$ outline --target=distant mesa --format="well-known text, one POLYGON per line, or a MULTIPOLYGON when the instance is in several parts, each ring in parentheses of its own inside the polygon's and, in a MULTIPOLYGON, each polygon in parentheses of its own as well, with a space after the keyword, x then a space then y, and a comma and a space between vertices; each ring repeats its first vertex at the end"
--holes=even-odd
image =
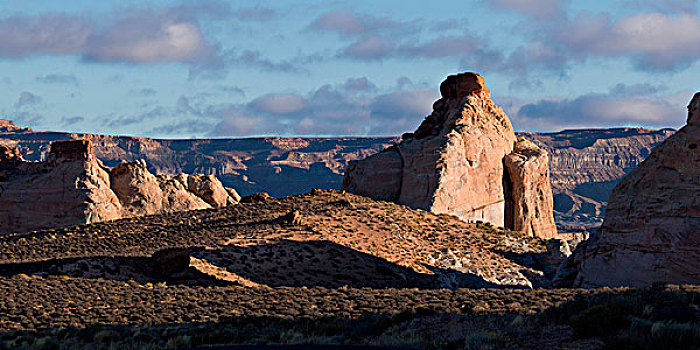
POLYGON ((700 283, 700 93, 696 93, 688 107, 687 125, 653 149, 648 158, 619 182, 612 192, 600 233, 578 247, 575 253, 559 272, 556 283, 561 286, 587 287, 610 286, 644 286, 659 282, 679 284, 700 283))
POLYGON ((234 189, 226 188, 214 176, 181 174, 177 176, 154 175, 148 171, 143 160, 121 164, 112 169, 106 166, 94 155, 92 142, 88 140, 53 141, 47 161, 38 162, 25 161, 15 148, 0 144, 0 233, 24 232, 33 230, 99 222, 126 217, 198 209, 217 208, 237 203, 240 198, 234 189))
POLYGON ((6 119, 0 119, 0 132, 32 132, 34 131, 30 128, 23 128, 14 124, 14 122, 6 119))
POLYGON ((350 162, 343 181, 343 188, 353 193, 380 200, 391 201, 436 213, 448 213, 468 221, 483 221, 543 238, 555 237, 557 232, 553 216, 553 200, 550 182, 547 151, 524 139, 517 139, 507 115, 492 100, 483 78, 474 72, 448 76, 440 87, 442 97, 434 103, 432 112, 413 133, 404 134, 400 143, 366 159, 350 162))

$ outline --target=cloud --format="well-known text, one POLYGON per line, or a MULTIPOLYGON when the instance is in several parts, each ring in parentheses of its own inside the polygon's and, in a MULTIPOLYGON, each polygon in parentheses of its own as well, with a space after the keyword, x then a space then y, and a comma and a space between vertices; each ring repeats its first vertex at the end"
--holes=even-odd
POLYGON ((79 116, 75 116, 73 117, 62 117, 60 123, 65 126, 72 126, 79 123, 83 122, 86 118, 79 116))
POLYGON ((289 135, 395 135, 415 129, 423 118, 429 113, 433 102, 439 95, 437 91, 430 89, 410 88, 400 91, 394 90, 368 96, 367 92, 374 91, 375 85, 365 78, 355 78, 336 85, 325 85, 305 95, 295 94, 269 94, 261 96, 248 103, 237 105, 216 106, 208 108, 206 112, 216 116, 222 120, 209 135, 216 136, 289 135))
POLYGON ((300 96, 293 94, 268 94, 257 98, 251 102, 251 107, 259 111, 274 114, 289 114, 299 111, 305 107, 306 101, 300 96))
POLYGON ((216 55, 218 48, 206 41, 197 21, 181 8, 174 7, 161 10, 142 9, 125 11, 99 23, 81 17, 62 14, 45 14, 33 17, 29 16, 14 16, 0 20, 0 56, 15 58, 45 55, 76 55, 90 61, 140 63, 175 62, 196 62, 204 60, 210 60, 216 55))
POLYGON ((76 86, 78 85, 78 81, 75 75, 69 74, 49 74, 37 77, 34 79, 38 82, 48 84, 71 84, 76 86))
POLYGON ((686 68, 700 58, 700 36, 696 35, 700 30, 700 17, 696 14, 686 14, 672 15, 661 13, 640 13, 614 20, 607 14, 593 15, 585 12, 579 14, 571 21, 551 34, 553 41, 581 59, 590 56, 613 57, 630 57, 638 69, 653 71, 668 71, 686 68))
POLYGON ((656 128, 663 127, 676 127, 684 124, 684 105, 676 103, 671 96, 661 97, 637 96, 591 93, 571 99, 544 99, 522 105, 513 116, 513 122, 518 130, 556 131, 566 128, 599 128, 628 126, 656 128))
POLYGON ((623 83, 619 83, 610 89, 610 95, 617 96, 645 96, 654 95, 660 92, 667 90, 668 88, 664 86, 658 85, 653 85, 648 83, 644 83, 628 85, 623 83))
POLYGON ((82 54, 86 59, 98 61, 142 63, 169 62, 193 62, 211 60, 218 49, 206 41, 197 22, 191 19, 183 18, 177 13, 161 12, 147 10, 129 13, 117 20, 105 29, 91 35, 82 54))
POLYGON ((142 89, 138 89, 132 90, 128 93, 133 96, 144 97, 150 97, 154 96, 158 93, 157 90, 150 88, 140 88, 142 89))
POLYGON ((391 54, 395 49, 395 43, 387 38, 379 35, 373 35, 358 39, 341 51, 340 56, 363 60, 373 60, 385 58, 391 54))
POLYGON ((244 50, 239 52, 234 50, 231 50, 225 56, 225 61, 230 64, 258 68, 268 71, 284 72, 291 73, 302 73, 307 71, 298 65, 292 62, 285 60, 277 61, 273 61, 264 57, 259 51, 251 50, 244 50))
POLYGON ((7 57, 21 57, 35 55, 56 55, 75 54, 84 50, 87 41, 93 30, 92 26, 82 19, 62 14, 48 14, 35 17, 19 16, 0 19, 0 55, 7 57))
POLYGON ((406 34, 417 30, 412 23, 395 21, 387 18, 378 18, 371 15, 358 13, 347 11, 331 11, 317 17, 309 26, 310 29, 322 32, 331 32, 346 38, 375 34, 379 32, 396 31, 406 34))
POLYGON ((14 105, 16 109, 21 109, 25 107, 40 105, 42 101, 41 97, 30 92, 24 91, 19 94, 20 95, 17 101, 14 105))
POLYGON ((253 7, 249 7, 241 8, 233 12, 233 16, 237 19, 241 21, 266 21, 271 20, 278 16, 279 14, 277 10, 272 8, 264 7, 257 5, 253 7))
POLYGON ((634 0, 632 1, 627 1, 623 6, 628 7, 645 10, 651 10, 656 12, 675 13, 696 13, 698 9, 698 0, 634 0))
POLYGON ((486 0, 488 3, 497 8, 518 12, 528 16, 549 19, 557 18, 565 15, 566 1, 558 0, 486 0))
POLYGON ((367 77, 362 77, 358 78, 348 78, 342 86, 343 90, 349 91, 362 92, 367 91, 367 92, 376 90, 376 85, 370 81, 367 77))

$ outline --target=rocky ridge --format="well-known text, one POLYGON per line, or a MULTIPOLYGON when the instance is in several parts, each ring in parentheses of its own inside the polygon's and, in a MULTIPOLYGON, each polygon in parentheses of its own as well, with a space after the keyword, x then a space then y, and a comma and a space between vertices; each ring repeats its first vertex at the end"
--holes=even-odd
MULTIPOLYGON (((234 188, 242 195, 265 191, 277 198, 307 192, 313 188, 340 189, 343 174, 349 161, 368 157, 398 142, 399 138, 282 138, 187 140, 162 140, 136 137, 50 132, 35 132, 28 128, 21 128, 6 120, 0 120, 1 125, 14 125, 11 130, 0 127, 0 144, 16 147, 25 159, 35 161, 47 160, 51 141, 86 139, 93 141, 95 155, 108 166, 117 166, 124 160, 130 162, 144 158, 151 173, 175 175, 182 173, 215 175, 225 186, 234 188)), ((634 168, 648 156, 652 148, 674 133, 671 129, 653 130, 630 128, 567 130, 555 133, 516 133, 547 151, 550 163, 550 177, 554 198, 555 220, 559 226, 570 226, 580 231, 585 226, 599 226, 602 220, 608 196, 619 179, 634 168)))
POLYGON ((22 232, 32 230, 105 221, 129 216, 218 207, 236 203, 240 199, 234 191, 226 188, 213 176, 182 174, 176 177, 167 175, 155 176, 149 172, 143 160, 119 165, 112 169, 107 167, 94 155, 92 143, 88 140, 60 141, 52 143, 48 158, 42 162, 24 161, 17 150, 8 146, 0 145, 0 233, 22 232))
POLYGON ((400 143, 364 160, 350 162, 343 181, 343 188, 351 192, 377 199, 386 200, 437 213, 448 213, 468 221, 483 221, 543 238, 556 237, 552 208, 552 194, 549 179, 548 159, 545 151, 525 139, 517 142, 510 121, 502 109, 494 103, 482 77, 475 73, 464 73, 448 77, 440 86, 442 97, 433 104, 433 113, 426 117, 414 134, 405 134, 400 143))
POLYGON ((688 107, 687 125, 654 149, 644 162, 620 181, 613 191, 600 233, 578 248, 559 274, 557 283, 588 287, 611 285, 644 286, 657 282, 672 283, 700 283, 700 93, 696 93, 688 107))

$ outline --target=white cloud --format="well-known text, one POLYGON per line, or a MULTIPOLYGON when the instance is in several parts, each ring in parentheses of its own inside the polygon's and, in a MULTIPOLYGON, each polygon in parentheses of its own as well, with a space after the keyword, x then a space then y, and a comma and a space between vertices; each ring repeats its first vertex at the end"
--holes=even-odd
POLYGON ((659 97, 618 95, 614 93, 610 94, 599 94, 594 93, 584 95, 571 99, 544 99, 531 103, 521 104, 509 110, 518 110, 511 115, 516 129, 531 131, 556 131, 566 128, 594 128, 621 127, 625 126, 654 128, 669 127, 678 127, 684 124, 685 118, 684 110, 685 104, 679 103, 675 95, 659 97))
POLYGON ((102 23, 88 20, 82 17, 59 14, 46 14, 34 17, 24 16, 9 17, 0 20, 0 56, 17 58, 22 57, 44 55, 74 55, 96 61, 115 61, 135 63, 172 62, 192 62, 212 59, 218 49, 206 41, 196 20, 176 9, 167 9, 159 11, 141 9, 117 14, 114 20, 108 19, 102 23))
POLYGON ((685 67, 700 58, 700 26, 700 17, 696 14, 685 14, 673 15, 662 13, 641 13, 613 20, 606 14, 593 15, 586 13, 580 13, 567 25, 553 33, 553 40, 579 56, 588 56, 593 55, 613 57, 618 56, 628 56, 634 59, 639 68, 651 70, 668 70, 685 67))

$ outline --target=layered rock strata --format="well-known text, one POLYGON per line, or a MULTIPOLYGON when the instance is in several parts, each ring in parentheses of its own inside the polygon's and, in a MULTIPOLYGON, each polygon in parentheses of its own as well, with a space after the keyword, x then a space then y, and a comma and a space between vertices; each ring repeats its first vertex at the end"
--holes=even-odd
POLYGON ((343 182, 343 188, 351 192, 376 199, 392 201, 437 213, 448 213, 468 221, 483 221, 514 229, 517 221, 518 228, 530 234, 549 238, 557 232, 553 224, 551 197, 546 153, 532 143, 511 156, 511 177, 504 166, 506 156, 512 153, 516 140, 510 121, 502 109, 493 102, 482 77, 474 73, 464 73, 448 77, 440 86, 442 98, 433 104, 433 113, 426 118, 414 133, 404 135, 402 142, 366 159, 349 163, 343 182), (542 195, 531 200, 524 198, 532 191, 541 191, 542 195), (549 203, 538 203, 541 199, 549 203))
MULTIPOLYGON (((162 174, 199 173, 214 175, 226 186, 235 188, 243 195, 266 191, 276 197, 305 193, 314 188, 340 189, 343 175, 350 160, 362 159, 379 152, 397 142, 400 138, 287 138, 168 140, 121 136, 50 132, 35 132, 28 128, 22 128, 7 120, 0 119, 0 144, 16 147, 26 160, 46 160, 49 153, 49 143, 56 140, 88 139, 93 142, 95 155, 109 166, 119 165, 123 160, 132 162, 143 158, 147 162, 149 171, 162 174)), ((643 161, 653 148, 676 131, 670 129, 654 130, 633 128, 566 130, 554 133, 518 133, 548 152, 550 164, 550 176, 554 198, 556 224, 578 230, 601 225, 608 197, 617 181, 643 161)))
POLYGON ((156 176, 148 171, 143 161, 122 164, 112 169, 107 167, 94 155, 92 143, 87 140, 53 142, 48 159, 42 162, 25 162, 16 149, 6 146, 0 146, 0 233, 21 232, 32 230, 98 222, 130 216, 219 207, 237 203, 238 197, 232 189, 226 189, 217 179, 202 175, 156 176))
POLYGON ((700 92, 694 96, 688 108, 689 112, 686 126, 655 148, 644 162, 619 182, 611 195, 601 231, 578 249, 574 257, 563 267, 558 282, 567 282, 575 286, 592 287, 610 285, 643 286, 658 282, 681 284, 686 283, 700 283, 700 92))

